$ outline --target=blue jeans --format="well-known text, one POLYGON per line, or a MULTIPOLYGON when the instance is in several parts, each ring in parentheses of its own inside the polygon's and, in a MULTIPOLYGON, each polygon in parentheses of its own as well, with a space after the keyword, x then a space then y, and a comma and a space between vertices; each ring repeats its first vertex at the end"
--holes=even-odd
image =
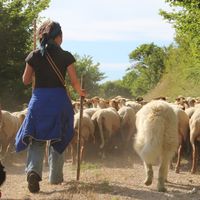
MULTIPOLYGON (((44 141, 37 141, 32 139, 31 143, 30 143, 28 148, 27 159, 26 170, 25 170, 27 174, 32 171, 36 172, 40 177, 42 179, 43 162, 45 151, 46 146, 46 142, 44 141)), ((63 182, 63 175, 64 157, 64 153, 61 154, 54 150, 54 149, 50 144, 49 149, 49 153, 48 160, 50 173, 49 174, 49 182, 52 184, 58 184, 63 182)))

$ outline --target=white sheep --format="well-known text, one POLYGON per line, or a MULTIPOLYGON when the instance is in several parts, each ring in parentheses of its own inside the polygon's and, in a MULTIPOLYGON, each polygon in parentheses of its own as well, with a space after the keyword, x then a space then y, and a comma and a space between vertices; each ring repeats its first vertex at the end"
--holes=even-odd
POLYGON ((186 108, 185 111, 189 118, 190 119, 191 118, 193 114, 196 109, 196 107, 188 107, 190 108, 186 108))
POLYGON ((25 113, 17 114, 15 113, 13 114, 7 111, 3 110, 1 110, 0 127, 0 141, 2 146, 2 150, 1 150, 3 155, 5 156, 8 151, 9 145, 13 142, 16 135, 16 134, 22 123, 24 118, 25 118, 25 113))
MULTIPOLYGON (((106 142, 107 145, 109 143, 111 138, 113 135, 118 133, 120 128, 120 117, 115 108, 110 107, 108 108, 100 109, 98 110, 93 114, 91 119, 93 120, 95 125, 97 125, 100 134, 101 141, 100 148, 103 149, 106 142)), ((104 151, 103 154, 105 153, 104 151)))
POLYGON ((121 119, 121 124, 120 131, 122 138, 122 142, 125 148, 128 150, 131 143, 131 148, 132 146, 132 141, 133 137, 136 132, 136 128, 135 124, 136 116, 135 112, 132 108, 127 106, 123 106, 116 112, 118 112, 121 119))
POLYGON ((178 173, 179 173, 180 164, 182 151, 183 149, 183 144, 185 141, 186 146, 184 147, 188 148, 189 136, 189 118, 185 111, 180 108, 179 106, 171 104, 174 111, 177 117, 178 121, 178 127, 179 145, 178 150, 177 154, 178 154, 177 162, 175 168, 175 172, 178 173))
POLYGON ((100 109, 101 108, 86 108, 86 110, 85 108, 83 112, 89 115, 91 119, 92 116, 96 111, 100 109))
POLYGON ((152 165, 156 163, 157 159, 159 159, 160 164, 158 176, 158 183, 157 185, 158 191, 164 192, 166 191, 165 184, 166 179, 167 181, 168 167, 170 162, 173 156, 177 149, 178 143, 178 121, 176 115, 173 110, 169 103, 159 100, 155 100, 145 105, 140 109, 136 115, 136 123, 137 133, 135 137, 134 146, 136 151, 144 162, 146 172, 146 176, 145 185, 152 185, 153 175, 153 170, 152 165))
POLYGON ((135 113, 137 113, 142 107, 142 105, 134 101, 128 101, 124 104, 127 106, 129 106, 134 109, 135 113))
POLYGON ((197 156, 198 158, 197 154, 197 151, 195 142, 198 140, 199 140, 200 136, 200 108, 197 108, 191 118, 189 122, 190 128, 190 142, 192 146, 192 164, 191 173, 195 173, 196 172, 197 156))

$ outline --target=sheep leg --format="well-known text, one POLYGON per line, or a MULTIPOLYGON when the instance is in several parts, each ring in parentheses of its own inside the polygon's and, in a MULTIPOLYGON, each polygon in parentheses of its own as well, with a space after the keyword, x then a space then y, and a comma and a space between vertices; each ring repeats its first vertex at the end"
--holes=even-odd
POLYGON ((145 178, 144 184, 148 186, 152 184, 153 176, 153 169, 151 164, 147 164, 145 161, 144 163, 146 174, 146 180, 145 178))
POLYGON ((94 145, 96 142, 95 136, 96 135, 92 134, 92 139, 94 145))
POLYGON ((84 148, 84 141, 81 141, 80 154, 80 162, 81 162, 83 158, 84 148))
POLYGON ((72 165, 75 165, 76 163, 76 145, 75 144, 71 144, 70 146, 71 148, 71 153, 72 161, 72 165))
POLYGON ((182 145, 179 145, 178 152, 178 156, 176 165, 175 170, 176 173, 179 173, 180 165, 181 159, 182 149, 182 145))
POLYGON ((8 141, 6 140, 2 143, 1 148, 1 154, 2 158, 5 158, 7 154, 9 142, 8 144, 8 141))
POLYGON ((104 135, 102 126, 103 126, 102 122, 103 124, 103 120, 101 117, 97 122, 98 124, 100 133, 101 141, 100 149, 104 149, 103 148, 105 144, 104 135))
POLYGON ((167 179, 168 170, 169 160, 167 156, 164 157, 166 158, 162 158, 161 163, 159 168, 158 181, 157 188, 159 192, 166 192, 165 183, 165 182, 167 179))
POLYGON ((193 151, 192 156, 192 165, 191 172, 193 175, 196 171, 196 161, 197 153, 196 146, 194 142, 192 142, 192 147, 193 151))

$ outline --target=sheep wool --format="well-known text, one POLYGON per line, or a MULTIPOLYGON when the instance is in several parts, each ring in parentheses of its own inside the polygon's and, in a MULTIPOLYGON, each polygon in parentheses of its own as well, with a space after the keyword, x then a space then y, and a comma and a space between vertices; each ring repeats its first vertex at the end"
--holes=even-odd
POLYGON ((177 149, 178 145, 178 122, 177 117, 170 104, 164 101, 160 100, 154 100, 149 103, 145 105, 140 109, 136 115, 136 127, 137 131, 134 142, 134 147, 136 151, 144 162, 144 165, 146 170, 147 178, 145 182, 146 185, 150 185, 152 183, 153 173, 152 165, 156 163, 159 159, 160 164, 158 182, 158 191, 165 191, 164 183, 167 178, 167 174, 168 168, 169 163, 177 149))

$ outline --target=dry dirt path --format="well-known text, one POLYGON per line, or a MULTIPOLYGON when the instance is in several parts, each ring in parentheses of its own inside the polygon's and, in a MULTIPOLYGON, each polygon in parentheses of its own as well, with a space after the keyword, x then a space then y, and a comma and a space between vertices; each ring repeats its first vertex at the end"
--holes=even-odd
POLYGON ((7 175, 7 179, 5 184, 1 188, 2 195, 1 199, 25 200, 43 200, 47 199, 58 200, 68 199, 79 200, 126 200, 124 199, 130 200, 134 199, 143 200, 168 200, 166 199, 183 200, 189 199, 192 200, 200 200, 200 174, 191 175, 189 171, 190 166, 185 160, 185 164, 183 164, 179 175, 172 170, 169 171, 168 181, 167 185, 168 192, 164 193, 160 193, 156 191, 157 177, 157 173, 158 167, 154 166, 154 180, 152 185, 147 187, 143 183, 145 177, 142 162, 136 155, 132 164, 126 162, 120 158, 112 157, 108 160, 103 162, 84 163, 81 167, 80 182, 75 182, 76 174, 76 168, 71 166, 71 162, 66 162, 64 168, 64 176, 65 182, 61 185, 50 185, 48 182, 48 167, 44 167, 43 180, 40 185, 41 191, 37 194, 32 194, 28 192, 26 178, 24 171, 25 165, 24 166, 25 159, 25 155, 21 154, 16 154, 12 160, 8 161, 6 165, 7 175))

